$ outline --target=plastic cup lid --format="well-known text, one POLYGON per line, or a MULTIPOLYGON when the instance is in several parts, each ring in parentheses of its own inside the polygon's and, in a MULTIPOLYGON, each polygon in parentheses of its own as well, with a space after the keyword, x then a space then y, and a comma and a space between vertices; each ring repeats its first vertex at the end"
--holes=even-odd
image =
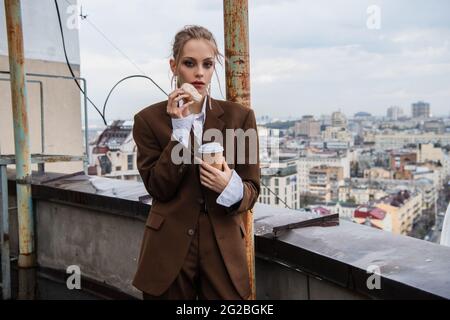
POLYGON ((207 143, 200 146, 198 150, 200 154, 201 153, 214 153, 223 152, 224 149, 220 143, 216 142, 210 142, 212 143, 207 143))

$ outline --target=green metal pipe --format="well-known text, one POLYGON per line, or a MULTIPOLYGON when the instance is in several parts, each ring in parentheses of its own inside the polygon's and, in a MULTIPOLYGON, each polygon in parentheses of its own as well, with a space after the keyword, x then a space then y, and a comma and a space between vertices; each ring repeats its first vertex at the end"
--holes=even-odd
POLYGON ((9 60, 11 83, 12 109, 13 113, 14 131, 16 162, 16 175, 17 201, 19 236, 19 255, 18 266, 24 268, 33 267, 35 263, 34 226, 31 187, 31 162, 29 129, 27 95, 25 80, 25 76, 23 34, 20 0, 4 0, 7 29, 9 60))
POLYGON ((10 261, 10 253, 9 220, 9 214, 7 182, 7 174, 6 165, 0 164, 0 218, 1 256, 2 278, 2 299, 7 300, 11 299, 11 284, 10 261))

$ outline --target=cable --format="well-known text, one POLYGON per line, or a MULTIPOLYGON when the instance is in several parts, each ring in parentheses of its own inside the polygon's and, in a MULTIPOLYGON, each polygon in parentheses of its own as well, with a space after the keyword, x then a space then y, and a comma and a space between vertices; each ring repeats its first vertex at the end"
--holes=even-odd
MULTIPOLYGON (((169 95, 150 77, 130 58, 116 45, 106 36, 104 32, 103 32, 91 21, 87 17, 87 15, 83 15, 83 20, 88 22, 108 43, 115 49, 127 60, 140 72, 144 75, 158 88, 167 96, 169 95)), ((71 3, 67 0, 64 0, 69 4, 71 3)))
POLYGON ((89 19, 85 18, 84 20, 90 24, 109 44, 115 49, 126 59, 132 64, 136 67, 136 69, 142 73, 143 74, 145 74, 145 72, 134 62, 119 48, 102 32, 99 28, 92 23, 89 19))
MULTIPOLYGON (((58 19, 62 40, 63 48, 65 59, 72 77, 76 77, 73 71, 69 61, 68 58, 65 44, 65 40, 63 30, 59 8, 57 1, 58 0, 54 0, 56 8, 58 19)), ((87 99, 96 110, 99 114, 103 121, 106 126, 107 124, 104 114, 100 113, 100 111, 97 107, 85 93, 81 87, 76 79, 74 79, 75 82, 81 92, 85 95, 87 99)))
MULTIPOLYGON (((103 109, 103 113, 105 113, 106 106, 110 96, 115 88, 122 82, 128 79, 133 78, 143 78, 151 80, 154 84, 156 84, 150 77, 143 75, 132 75, 125 77, 118 81, 112 88, 109 92, 106 99, 104 103, 103 109)), ((161 89, 166 95, 168 94, 164 92, 165 91, 161 89)))
MULTIPOLYGON (((99 110, 99 109, 85 93, 75 78, 74 80, 77 85, 79 89, 95 109, 98 113, 104 122, 105 126, 107 126, 106 115, 106 106, 110 95, 116 86, 121 82, 127 79, 136 77, 140 77, 145 78, 149 80, 167 96, 169 95, 150 77, 146 75, 133 75, 122 79, 113 86, 108 95, 105 101, 102 111, 99 110)), ((58 0, 54 0, 58 17, 58 22, 59 24, 65 58, 67 64, 72 77, 76 77, 73 71, 68 58, 65 43, 65 39, 61 19, 59 8, 57 1, 58 0)), ((133 61, 110 40, 106 37, 107 36, 86 18, 84 20, 88 21, 90 25, 94 27, 102 36, 106 40, 117 50, 129 61, 141 72, 144 73, 133 61)), ((64 0, 69 4, 71 4, 68 0, 64 0)))
MULTIPOLYGON (((82 15, 82 13, 80 14, 81 16, 83 21, 87 21, 91 26, 92 27, 115 49, 127 60, 140 72, 145 75, 147 74, 130 58, 116 45, 106 36, 104 32, 103 32, 91 21, 87 18, 87 15, 82 15)), ((64 0, 67 4, 72 5, 68 0, 64 0)), ((155 82, 153 83, 161 90, 165 93, 155 82)))

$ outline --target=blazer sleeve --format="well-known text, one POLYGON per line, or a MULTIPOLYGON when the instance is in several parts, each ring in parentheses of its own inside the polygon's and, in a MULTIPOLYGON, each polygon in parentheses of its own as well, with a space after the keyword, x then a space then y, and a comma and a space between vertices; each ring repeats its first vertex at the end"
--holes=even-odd
MULTIPOLYGON (((159 144, 151 128, 141 115, 136 114, 134 118, 133 135, 137 148, 137 167, 148 193, 155 199, 162 202, 170 201, 175 196, 179 186, 187 170, 188 165, 184 163, 176 164, 171 159, 172 150, 179 144, 182 146, 178 141, 171 140, 163 149, 159 144)), ((190 152, 183 145, 183 152, 190 152)))
POLYGON ((243 183, 243 198, 233 205, 229 207, 225 207, 225 209, 229 215, 233 215, 243 213, 253 208, 253 207, 259 196, 260 190, 260 170, 259 147, 259 140, 257 130, 255 115, 253 110, 249 109, 246 118, 243 123, 242 128, 245 132, 249 129, 253 129, 256 135, 256 146, 251 146, 250 143, 251 139, 245 139, 245 163, 236 163, 235 170, 241 178, 243 183), (250 163, 251 157, 256 157, 256 163, 252 164, 250 163))

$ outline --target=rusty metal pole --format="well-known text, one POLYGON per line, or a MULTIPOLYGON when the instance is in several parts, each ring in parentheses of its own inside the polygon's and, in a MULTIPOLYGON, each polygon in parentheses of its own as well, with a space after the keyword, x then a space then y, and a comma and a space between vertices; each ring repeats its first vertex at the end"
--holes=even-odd
POLYGON ((35 262, 33 208, 32 207, 31 184, 31 162, 30 147, 28 115, 27 92, 25 82, 24 52, 21 10, 20 0, 4 0, 7 29, 11 85, 12 107, 13 112, 16 165, 16 182, 19 237, 19 253, 18 266, 22 268, 34 267, 35 262))
MULTIPOLYGON (((223 0, 224 12, 224 26, 225 48, 226 96, 227 100, 233 101, 241 104, 249 108, 251 107, 250 92, 250 74, 248 16, 248 0, 223 0)), ((246 240, 248 267, 250 275, 251 296, 250 299, 256 299, 255 272, 255 261, 253 229, 253 213, 250 209, 245 215, 245 223, 247 234, 250 235, 246 240)))

